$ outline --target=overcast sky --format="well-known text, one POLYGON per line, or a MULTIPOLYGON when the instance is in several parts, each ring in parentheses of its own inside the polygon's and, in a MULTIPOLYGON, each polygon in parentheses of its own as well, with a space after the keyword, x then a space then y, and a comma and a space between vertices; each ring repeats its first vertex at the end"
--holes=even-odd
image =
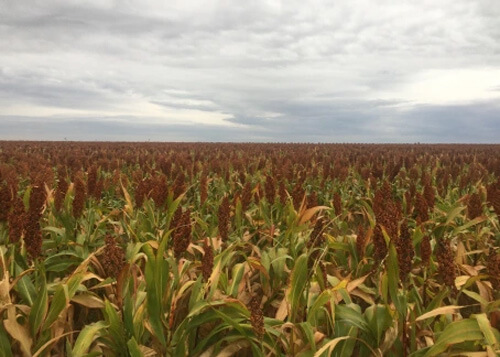
POLYGON ((0 139, 83 140, 367 142, 500 142, 500 0, 408 0, 404 1, 364 0, 323 1, 227 0, 223 1, 167 0, 86 1, 78 0, 0 0, 0 139))

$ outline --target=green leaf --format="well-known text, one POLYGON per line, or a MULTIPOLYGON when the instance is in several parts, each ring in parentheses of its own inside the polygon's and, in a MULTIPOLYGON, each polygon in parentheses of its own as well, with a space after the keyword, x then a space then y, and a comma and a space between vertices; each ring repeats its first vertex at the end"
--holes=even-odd
POLYGON ((365 314, 370 330, 375 338, 378 347, 379 346, 382 340, 382 337, 387 329, 392 325, 393 318, 387 306, 378 304, 370 306, 365 310, 365 314))
POLYGON ((40 281, 41 281, 38 294, 37 295, 30 312, 29 317, 30 328, 32 336, 36 336, 38 334, 40 327, 46 316, 48 309, 48 294, 47 290, 45 274, 42 269, 40 276, 40 281))
POLYGON ((147 293, 146 298, 147 308, 149 317, 149 321, 153 330, 156 339, 160 342, 162 346, 166 346, 166 341, 163 327, 162 318, 163 314, 161 302, 162 295, 160 290, 161 282, 161 267, 158 267, 156 263, 156 258, 150 245, 144 245, 144 250, 148 258, 146 264, 145 270, 146 288, 147 293))
POLYGON ((320 310, 327 302, 332 300, 332 294, 331 290, 324 290, 316 299, 309 309, 308 312, 307 317, 307 321, 313 325, 314 326, 318 325, 317 324, 317 315, 320 310))
POLYGON ((483 334, 476 319, 470 318, 454 322, 446 326, 446 327, 439 337, 434 345, 429 349, 425 355, 425 357, 438 356, 448 349, 449 346, 468 341, 483 341, 483 334))
POLYGON ((76 341, 72 350, 72 354, 74 357, 87 356, 88 349, 94 341, 96 336, 102 329, 106 328, 106 325, 104 321, 100 321, 95 323, 85 326, 78 336, 76 341))
POLYGON ((460 213, 460 212, 464 210, 466 208, 463 206, 458 206, 448 212, 446 219, 445 225, 449 225, 460 213))
POLYGON ((56 321, 60 314, 66 307, 69 301, 67 285, 63 284, 58 285, 54 294, 51 301, 49 310, 42 329, 44 330, 50 328, 52 324, 56 321))
POLYGON ((487 218, 483 216, 481 216, 473 219, 467 223, 461 226, 455 228, 452 235, 454 236, 459 234, 460 233, 465 231, 469 228, 482 222, 486 220, 487 218))
POLYGON ((3 326, 4 325, 0 323, 0 346, 2 346, 2 348, 0 348, 0 357, 12 357, 11 345, 9 339, 5 330, 3 326))
POLYGON ((345 323, 349 325, 352 325, 357 327, 366 332, 369 328, 366 321, 359 311, 359 306, 355 304, 347 304, 345 305, 335 305, 336 313, 336 319, 345 323))
MULTIPOLYGON (((35 287, 33 283, 28 275, 24 275, 21 279, 18 280, 15 286, 19 293, 29 306, 32 306, 36 297, 36 291, 35 287)), ((20 275, 24 271, 22 267, 17 264, 15 266, 16 276, 20 275)))
POLYGON ((488 345, 492 347, 496 347, 497 346, 499 341, 496 338, 492 328, 489 320, 485 313, 480 314, 472 315, 472 317, 476 319, 478 323, 479 327, 483 334, 488 345))
POLYGON ((133 336, 127 343, 128 351, 131 357, 144 357, 144 355, 140 349, 140 348, 137 342, 133 336))
POLYGON ((401 316, 405 316, 406 310, 406 304, 404 298, 400 298, 398 289, 400 280, 399 273, 399 268, 397 255, 395 247, 392 241, 389 245, 388 259, 387 262, 388 283, 389 293, 391 299, 400 315, 401 316))
POLYGON ((245 265, 241 263, 238 263, 233 267, 232 272, 232 277, 233 277, 228 293, 232 296, 236 298, 238 293, 238 288, 242 278, 245 269, 245 265))
POLYGON ((124 326, 118 314, 111 304, 107 299, 105 305, 104 311, 107 323, 108 323, 108 329, 109 333, 112 338, 114 349, 118 354, 122 355, 126 355, 126 348, 125 346, 127 342, 125 336, 124 326))
POLYGON ((84 275, 83 273, 77 273, 79 274, 75 274, 69 278, 66 284, 68 289, 68 298, 71 299, 75 294, 79 286, 83 279, 84 275))
POLYGON ((290 321, 295 322, 301 309, 304 291, 306 287, 308 270, 307 267, 307 255, 303 254, 296 259, 294 268, 291 276, 290 285, 289 301, 290 303, 290 321))
POLYGON ((475 292, 463 289, 461 292, 470 297, 481 304, 482 306, 486 306, 488 303, 481 295, 475 292))
POLYGON ((307 341, 311 347, 312 351, 315 352, 316 350, 316 345, 314 335, 314 331, 312 325, 308 322, 303 322, 299 324, 300 329, 303 331, 304 336, 305 336, 307 341))

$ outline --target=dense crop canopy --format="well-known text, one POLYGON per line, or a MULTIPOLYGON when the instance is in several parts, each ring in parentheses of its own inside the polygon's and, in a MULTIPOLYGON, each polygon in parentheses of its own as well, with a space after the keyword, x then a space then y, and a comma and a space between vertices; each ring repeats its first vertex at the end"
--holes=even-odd
POLYGON ((339 356, 415 356, 462 355, 493 356, 500 353, 500 145, 402 145, 224 144, 0 142, 0 356, 339 356))

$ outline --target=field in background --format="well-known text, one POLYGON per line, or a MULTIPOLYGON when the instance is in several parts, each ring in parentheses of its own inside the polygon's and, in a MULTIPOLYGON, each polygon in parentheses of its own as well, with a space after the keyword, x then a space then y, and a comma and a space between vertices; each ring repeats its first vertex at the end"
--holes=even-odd
POLYGON ((450 355, 495 356, 500 350, 500 179, 500 145, 241 144, 0 142, 0 356, 348 356, 427 356, 450 355))

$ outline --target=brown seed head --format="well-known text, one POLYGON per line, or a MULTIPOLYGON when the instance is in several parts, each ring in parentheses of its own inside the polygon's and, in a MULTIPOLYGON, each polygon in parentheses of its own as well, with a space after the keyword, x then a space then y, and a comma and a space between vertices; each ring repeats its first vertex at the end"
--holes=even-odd
POLYGON ((59 176, 58 181, 58 183, 55 194, 55 202, 54 200, 55 207, 57 211, 61 211, 66 195, 69 186, 64 176, 59 176))
POLYGON ((73 215, 76 219, 81 216, 85 205, 86 194, 84 181, 83 180, 83 172, 78 172, 75 177, 74 184, 74 190, 73 211, 73 215))
POLYGON ((341 214, 342 212, 342 202, 340 194, 337 192, 335 192, 333 196, 333 204, 335 211, 335 213, 337 216, 341 214))
POLYGON ((203 203, 207 200, 208 194, 208 179, 206 173, 203 173, 200 179, 200 202, 203 206, 203 203))
POLYGON ((414 255, 414 248, 412 242, 406 218, 401 225, 400 230, 400 235, 397 241, 396 247, 398 258, 398 262, 400 274, 401 281, 406 281, 407 277, 411 270, 412 266, 412 262, 414 255))
POLYGON ((275 184, 274 180, 270 175, 266 175, 265 188, 265 195, 267 202, 271 204, 271 205, 274 204, 275 194, 275 184))
POLYGON ((181 172, 179 172, 173 184, 173 190, 174 198, 176 198, 178 197, 185 192, 186 189, 185 178, 184 174, 181 172))
POLYGON ((387 245, 384 238, 381 226, 380 224, 376 224, 373 235, 372 240, 373 238, 374 250, 374 257, 376 262, 379 262, 383 260, 387 254, 387 245))
POLYGON ((117 244, 116 239, 109 235, 105 239, 105 246, 104 251, 99 260, 104 270, 106 277, 110 277, 117 278, 120 272, 125 264, 125 255, 123 249, 117 244))
POLYGON ((89 196, 94 197, 96 192, 98 175, 98 170, 96 165, 92 165, 89 170, 88 172, 87 179, 87 192, 89 196))
POLYGON ((0 221, 6 221, 11 207, 11 195, 9 187, 7 183, 2 181, 0 176, 0 221))
POLYGON ((364 253, 365 243, 366 239, 366 235, 363 226, 360 224, 358 228, 356 239, 356 248, 358 255, 360 259, 363 257, 364 253))
POLYGON ((264 322, 264 317, 263 312, 260 305, 261 303, 261 298, 257 296, 253 296, 247 308, 250 310, 250 321, 254 332, 258 339, 262 340, 265 333, 264 322))
POLYGON ((500 189, 497 188, 496 185, 493 184, 488 186, 487 191, 487 198, 489 203, 490 203, 494 210, 498 217, 499 215, 500 217, 500 189))
POLYGON ((416 214, 417 218, 419 218, 421 223, 428 221, 429 217, 428 210, 429 210, 427 202, 425 198, 418 192, 415 195, 415 207, 414 211, 416 214))
POLYGON ((301 183, 300 181, 296 183, 294 187, 291 195, 292 197, 294 208, 297 210, 300 206, 304 197, 305 193, 303 188, 302 187, 302 181, 301 183))
POLYGON ((492 285, 495 290, 499 290, 500 288, 500 254, 496 253, 492 250, 490 250, 490 253, 488 257, 487 267, 487 271, 490 276, 490 281, 492 285))
POLYGON ((218 211, 218 225, 219 233, 223 241, 226 241, 228 238, 228 231, 229 225, 230 211, 229 200, 227 196, 224 196, 218 211))
POLYGON ((46 198, 46 193, 44 183, 39 181, 32 186, 32 190, 30 195, 29 204, 29 210, 31 215, 37 215, 39 219, 41 217, 46 198))
POLYGON ((30 210, 27 215, 24 224, 25 233, 24 236, 24 240, 28 254, 30 258, 34 259, 38 258, 41 254, 42 248, 42 236, 39 221, 39 214, 30 210))
POLYGON ((427 203, 428 208, 431 210, 434 208, 435 202, 435 193, 434 189, 431 185, 429 181, 424 185, 424 197, 427 203))
POLYGON ((247 181, 244 186, 242 191, 241 198, 242 210, 245 211, 246 211, 251 202, 252 198, 252 190, 250 182, 247 181))
POLYGON ((173 247, 175 256, 178 260, 182 255, 188 248, 191 241, 191 233, 192 235, 191 226, 190 211, 188 208, 181 216, 173 233, 173 239, 174 243, 173 247))
POLYGON ((420 247, 420 255, 422 263, 424 266, 428 266, 429 262, 430 262, 430 258, 432 254, 432 250, 430 242, 430 239, 428 235, 425 235, 422 239, 420 247))
POLYGON ((205 281, 207 282, 212 273, 213 269, 214 259, 214 255, 212 247, 208 244, 208 239, 205 239, 204 246, 203 245, 204 254, 202 258, 202 274, 205 281))
POLYGON ((467 214, 468 218, 472 220, 473 219, 481 216, 483 211, 482 206, 482 201, 480 195, 477 193, 473 193, 469 198, 467 204, 467 214))
POLYGON ((168 193, 168 189, 166 179, 163 175, 158 175, 152 179, 153 183, 152 181, 153 186, 151 192, 151 196, 154 202, 156 207, 163 207, 166 201, 168 193))
POLYGON ((24 229, 24 222, 26 218, 26 214, 23 201, 18 197, 16 197, 13 204, 13 208, 8 216, 9 234, 9 240, 11 243, 15 243, 19 241, 23 233, 24 229))
POLYGON ((436 252, 436 257, 438 264, 438 272, 442 282, 449 287, 454 291, 456 291, 455 281, 456 275, 455 264, 454 262, 455 258, 453 253, 451 249, 449 240, 442 239, 438 241, 436 252))
POLYGON ((280 200, 280 201, 283 206, 286 202, 287 198, 288 198, 284 181, 284 179, 283 178, 280 182, 279 186, 278 193, 280 200))

